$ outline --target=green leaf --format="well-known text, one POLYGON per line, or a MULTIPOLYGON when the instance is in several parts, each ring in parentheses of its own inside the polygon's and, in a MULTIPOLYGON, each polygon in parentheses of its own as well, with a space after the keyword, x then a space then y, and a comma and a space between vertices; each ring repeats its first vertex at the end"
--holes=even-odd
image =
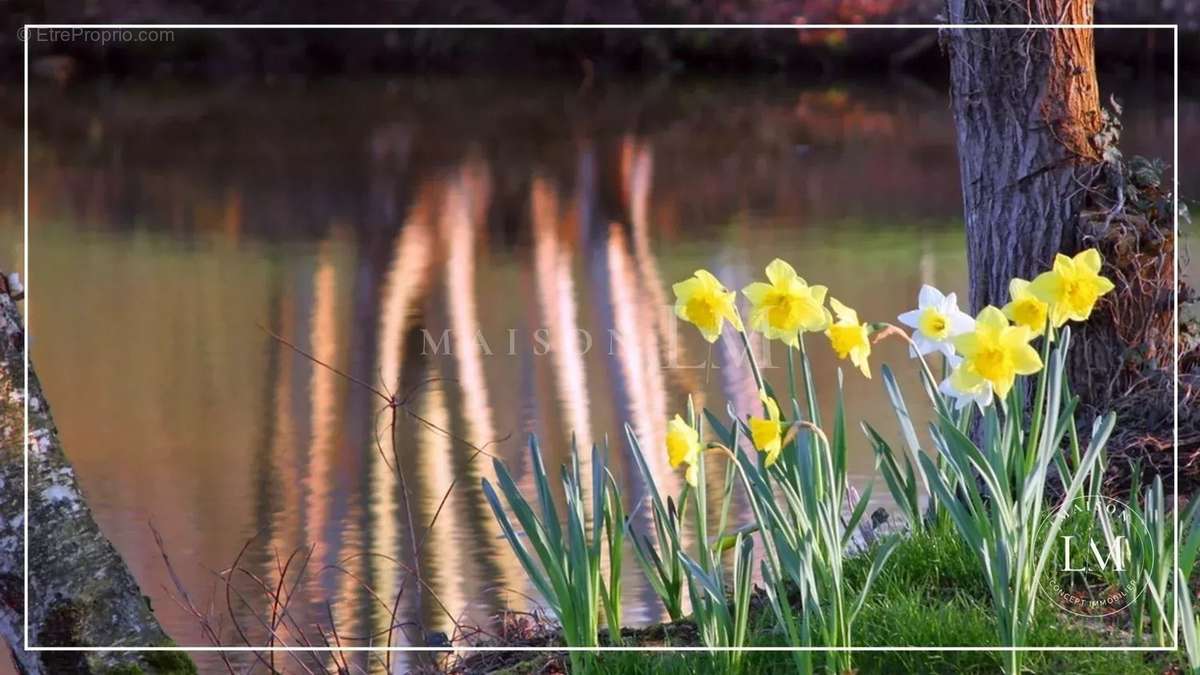
POLYGON ((876 552, 867 576, 853 608, 850 613, 850 620, 852 623, 861 610, 872 587, 887 561, 894 552, 901 539, 897 537, 891 537, 882 543, 876 552))
POLYGON ((873 489, 873 483, 868 483, 852 511, 844 526, 845 528, 841 539, 841 543, 844 548, 847 545, 855 532, 869 502, 873 489))
MULTIPOLYGON (((556 543, 562 541, 559 519, 550 490, 541 451, 536 436, 530 434, 529 441, 529 448, 534 479, 542 512, 542 517, 546 524, 548 536, 551 542, 556 543)), ((560 548, 555 552, 561 552, 560 548)))
POLYGON ((901 428, 902 433, 910 453, 915 458, 920 450, 920 443, 906 405, 899 385, 890 367, 885 364, 881 367, 882 379, 894 413, 901 428))
POLYGON ((557 595, 548 581, 519 540, 508 517, 504 511, 490 482, 486 478, 482 480, 482 489, 491 509, 502 529, 504 535, 535 587, 545 600, 551 604, 551 608, 556 614, 562 610, 555 601, 557 595))

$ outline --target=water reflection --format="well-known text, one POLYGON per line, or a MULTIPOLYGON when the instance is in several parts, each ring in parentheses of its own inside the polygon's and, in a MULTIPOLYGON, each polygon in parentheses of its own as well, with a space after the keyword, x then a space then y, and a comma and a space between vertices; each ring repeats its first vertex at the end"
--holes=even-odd
MULTIPOLYGON (((430 278, 435 233, 432 218, 436 210, 437 193, 430 188, 419 191, 410 212, 395 240, 392 257, 382 285, 377 356, 379 379, 386 393, 399 394, 404 383, 402 372, 410 314, 426 291, 430 278)), ((374 432, 378 447, 370 456, 370 500, 371 520, 377 556, 370 557, 373 567, 371 576, 380 598, 389 599, 397 596, 397 568, 387 557, 398 551, 400 499, 397 468, 402 460, 396 439, 401 438, 390 411, 382 410, 375 417, 374 432)), ((422 449, 418 466, 423 474, 430 455, 439 459, 432 465, 444 469, 448 447, 441 434, 423 435, 416 444, 422 449)), ((425 392, 432 407, 422 413, 437 427, 448 428, 441 387, 431 387, 425 392)), ((373 607, 370 615, 373 632, 389 628, 393 622, 394 604, 373 607)), ((431 475, 431 482, 438 485, 445 481, 431 475)), ((390 630, 385 644, 395 643, 390 630)))
MULTIPOLYGON (((33 312, 34 355, 78 473, 103 527, 130 562, 165 623, 181 643, 202 643, 198 628, 161 590, 170 584, 144 522, 153 517, 191 589, 202 595, 252 536, 247 562, 267 585, 279 584, 290 552, 314 547, 306 581, 291 599, 297 625, 337 625, 342 644, 408 644, 481 623, 505 606, 528 607, 531 590, 482 500, 479 481, 493 476, 489 454, 506 459, 520 485, 531 486, 524 436, 539 433, 551 466, 567 460, 573 436, 581 447, 607 439, 627 495, 642 493, 621 432, 626 422, 640 435, 662 487, 674 492, 682 480, 660 451, 665 422, 693 393, 699 402, 752 410, 758 396, 744 358, 724 340, 713 350, 671 316, 669 284, 703 265, 739 288, 779 254, 873 320, 887 320, 912 303, 920 282, 966 288, 952 128, 941 95, 828 89, 795 92, 771 83, 752 86, 703 84, 649 94, 619 90, 585 102, 571 88, 501 91, 475 83, 414 83, 405 98, 371 85, 305 93, 277 92, 234 104, 217 97, 199 117, 130 121, 122 107, 44 119, 34 165, 33 302, 78 310, 33 312), (395 419, 373 388, 406 398, 395 419), (295 348, 270 338, 258 325, 293 342, 295 348), (71 134, 85 120, 95 134, 71 134)), ((846 379, 852 417, 891 428, 883 390, 851 370, 846 379)), ((631 621, 653 621, 662 612, 636 571, 625 585, 631 621)), ((1158 148, 1163 129, 1128 106, 1127 135, 1158 148)), ((906 390, 919 391, 901 345, 882 344, 875 358, 898 365, 906 390)), ((784 390, 783 351, 755 343, 769 380, 784 390)), ((839 365, 815 339, 815 379, 828 392, 839 365)), ((860 485, 874 473, 870 449, 859 442, 849 467, 860 485)), ((265 630, 243 621, 253 639, 266 642, 265 630)))

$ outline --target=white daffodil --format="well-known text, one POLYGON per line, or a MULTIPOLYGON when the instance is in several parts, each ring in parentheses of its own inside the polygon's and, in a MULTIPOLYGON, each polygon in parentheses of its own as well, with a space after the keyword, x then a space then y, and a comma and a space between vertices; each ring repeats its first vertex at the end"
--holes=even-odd
POLYGON ((955 409, 960 410, 974 402, 979 408, 981 412, 993 402, 993 388, 989 381, 977 378, 966 377, 961 368, 957 368, 939 385, 939 391, 955 400, 955 409))
POLYGON ((900 314, 898 318, 900 322, 914 329, 912 338, 916 347, 910 347, 910 356, 915 357, 939 351, 952 360, 956 353, 951 338, 974 330, 974 319, 958 309, 956 293, 945 294, 930 285, 923 285, 919 293, 917 309, 900 314))

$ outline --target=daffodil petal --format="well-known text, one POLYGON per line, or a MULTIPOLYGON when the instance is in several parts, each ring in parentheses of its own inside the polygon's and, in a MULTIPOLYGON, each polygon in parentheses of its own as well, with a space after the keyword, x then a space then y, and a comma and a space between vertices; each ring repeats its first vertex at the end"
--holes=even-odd
POLYGON ((771 285, 763 282, 754 282, 749 284, 742 289, 742 294, 755 306, 761 305, 764 301, 767 295, 772 289, 771 285))
POLYGON ((913 328, 917 328, 922 309, 914 309, 901 314, 896 318, 903 324, 913 328))
POLYGON ((830 306, 840 322, 857 323, 858 320, 856 311, 846 306, 835 298, 831 297, 829 299, 830 306))
POLYGON ((950 314, 950 323, 951 337, 975 330, 976 323, 975 319, 960 311, 950 314))
POLYGON ((989 305, 978 314, 976 321, 977 330, 980 326, 990 329, 997 330, 1005 328, 1009 325, 1009 321, 1002 311, 993 306, 989 305))
POLYGON ((724 285, 712 274, 708 270, 700 269, 694 273, 695 277, 699 279, 707 288, 715 290, 724 290, 724 285))
POLYGON ((795 278, 797 274, 794 268, 789 264, 781 259, 777 258, 770 262, 765 269, 767 277, 773 285, 781 286, 787 283, 788 280, 795 278))
POLYGON ((1017 374, 1025 375, 1029 375, 1040 371, 1043 365, 1040 355, 1032 346, 1026 344, 1012 351, 1012 356, 1014 369, 1017 374))
POLYGON ((953 337, 952 342, 957 351, 967 356, 975 354, 978 350, 979 338, 974 332, 969 332, 953 337))
POLYGON ((1091 248, 1079 253, 1074 259, 1074 262, 1094 274, 1099 274, 1102 266, 1102 259, 1098 249, 1091 248))
POLYGON ((1003 399, 1011 389, 1015 380, 1015 374, 1009 373, 992 382, 996 395, 1003 399))
POLYGON ((918 295, 918 304, 921 309, 931 306, 938 306, 944 300, 945 296, 936 288, 925 283, 921 288, 918 295))
POLYGON ((1052 268, 1053 271, 1063 273, 1071 273, 1074 269, 1074 263, 1073 259, 1061 253, 1057 253, 1052 268))
POLYGON ((813 300, 819 305, 824 304, 828 289, 825 285, 814 285, 809 287, 813 300))

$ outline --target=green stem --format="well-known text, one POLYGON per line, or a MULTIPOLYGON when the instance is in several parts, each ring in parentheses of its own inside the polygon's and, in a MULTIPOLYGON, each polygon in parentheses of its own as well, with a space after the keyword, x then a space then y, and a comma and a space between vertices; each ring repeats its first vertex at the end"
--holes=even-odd
POLYGON ((747 331, 738 331, 738 332, 749 361, 757 389, 761 391, 765 390, 763 379, 754 354, 750 344, 747 331))
POLYGON ((713 343, 709 343, 706 357, 705 366, 704 384, 706 390, 709 383, 709 378, 711 370, 713 343))
POLYGON ((788 381, 789 385, 790 395, 794 405, 798 405, 798 400, 796 385, 796 379, 794 359, 794 348, 788 344, 787 351, 788 381))
POLYGON ((706 572, 711 571, 710 562, 711 558, 708 540, 707 507, 706 465, 704 456, 701 452, 697 466, 697 478, 695 491, 696 517, 698 542, 697 551, 700 564, 706 572))
MULTIPOLYGON (((1032 470, 1038 440, 1043 422, 1043 410, 1046 394, 1046 384, 1048 377, 1048 365, 1050 345, 1053 339, 1053 328, 1048 322, 1042 338, 1043 343, 1041 357, 1043 366, 1039 374, 1037 388, 1032 411, 1032 418, 1025 449, 1025 461, 1026 473, 1032 470)), ((1022 415, 1024 411, 1016 410, 1012 414, 1022 415)))
POLYGON ((799 349, 801 357, 801 368, 805 389, 805 395, 808 405, 809 421, 816 425, 820 426, 820 416, 819 409, 815 394, 816 390, 811 371, 811 365, 806 350, 804 337, 801 333, 798 338, 799 349))

